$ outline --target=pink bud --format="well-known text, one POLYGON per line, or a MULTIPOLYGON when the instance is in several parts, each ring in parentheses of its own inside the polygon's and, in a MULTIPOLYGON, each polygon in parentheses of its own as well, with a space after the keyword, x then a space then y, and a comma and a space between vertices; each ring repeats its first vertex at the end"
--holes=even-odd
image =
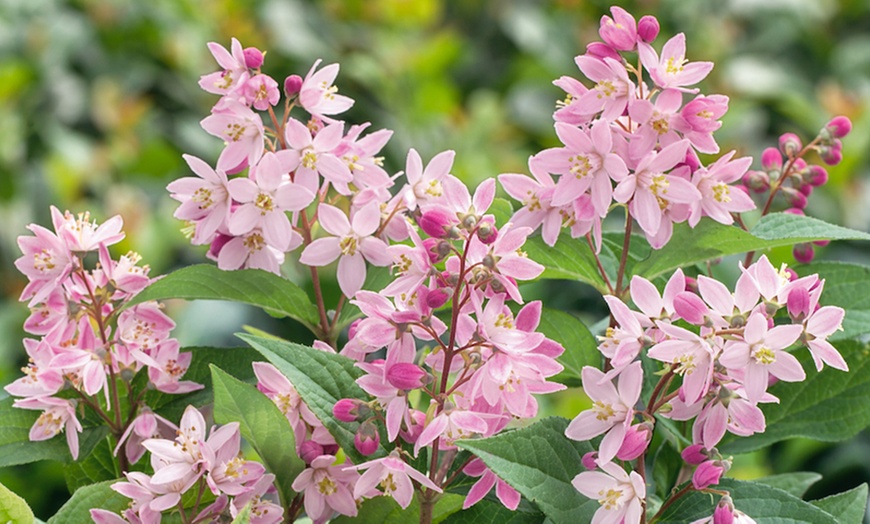
POLYGON ((768 173, 761 171, 747 171, 744 175, 742 181, 747 188, 756 193, 762 193, 768 191, 770 187, 770 179, 768 173))
POLYGON ((730 496, 724 495, 718 503, 713 515, 713 524, 734 524, 734 507, 730 496))
POLYGON ((478 237, 482 243, 488 245, 493 243, 498 237, 498 231, 494 225, 486 222, 484 222, 478 227, 477 232, 478 237))
POLYGON ((832 145, 828 146, 821 146, 819 152, 822 159, 827 165, 838 165, 842 160, 842 144, 839 139, 835 139, 832 145))
POLYGON ((443 306, 450 298, 451 294, 446 290, 442 288, 437 288, 430 291, 427 297, 426 301, 429 308, 433 309, 437 309, 443 306))
POLYGON ((303 80, 299 75, 290 75, 285 79, 284 84, 284 92, 288 98, 292 98, 298 94, 302 86, 303 80))
POLYGON ((257 69, 263 64, 264 58, 264 54, 258 49, 254 47, 248 47, 243 50, 246 66, 251 69, 257 69))
POLYGON ((809 166, 809 169, 804 172, 804 178, 805 182, 815 187, 821 186, 827 183, 829 177, 827 171, 822 167, 817 165, 809 166))
POLYGON ((306 464, 311 464, 312 461, 318 457, 324 454, 323 446, 312 440, 309 440, 302 443, 299 452, 299 456, 304 460, 306 464))
POLYGON ((800 263, 808 264, 813 260, 815 255, 814 250, 812 243, 801 243, 794 246, 793 251, 793 255, 796 261, 800 263))
POLYGON ((441 261, 450 253, 451 249, 450 243, 444 240, 436 238, 428 238, 423 240, 423 245, 427 252, 429 259, 433 264, 441 261))
POLYGON ((431 381, 431 376, 419 366, 411 363, 396 363, 387 370, 386 376, 387 380, 393 387, 403 390, 411 390, 420 388, 431 381))
POLYGON ((693 277, 685 276, 685 291, 696 294, 699 293, 699 288, 697 279, 693 277))
POLYGON ((712 485, 718 484, 720 479, 726 470, 722 462, 713 460, 709 460, 699 465, 692 476, 692 483, 696 490, 704 489, 712 485))
POLYGON ((694 325, 704 325, 706 322, 705 317, 708 313, 709 309, 700 297, 690 292, 680 292, 675 297, 673 303, 674 310, 681 318, 694 325))
POLYGON ((654 16, 646 15, 641 18, 638 22, 638 26, 637 30, 638 36, 642 42, 650 43, 656 39, 659 33, 660 27, 659 23, 654 16))
POLYGON ((799 191, 789 187, 783 187, 781 191, 783 196, 790 206, 799 209, 804 209, 807 204, 807 199, 805 195, 799 191))
POLYGON ((830 240, 816 240, 818 241, 813 241, 813 244, 817 246, 824 247, 830 244, 830 240))
POLYGON ((409 409, 409 413, 411 420, 411 426, 406 432, 404 424, 399 433, 402 438, 407 442, 412 444, 416 442, 424 428, 426 418, 426 414, 421 411, 413 409, 409 409))
POLYGON ((802 148, 802 143, 799 137, 793 133, 785 133, 779 137, 779 148, 781 152, 789 158, 792 158, 798 155, 802 148))
POLYGON ((430 237, 441 239, 452 236, 452 231, 456 223, 455 217, 452 217, 447 211, 435 208, 426 212, 418 219, 418 224, 430 237))
POLYGON ((849 118, 842 116, 837 116, 827 123, 825 127, 834 138, 842 138, 849 134, 852 128, 852 124, 849 118))
POLYGON ((624 438, 622 445, 617 452, 616 457, 621 460, 630 461, 638 458, 645 452, 649 445, 652 433, 651 429, 648 424, 641 423, 629 427, 624 438))
POLYGON ((370 415, 371 411, 369 407, 362 401, 358 399, 344 398, 336 402, 333 408, 333 414, 335 418, 343 422, 353 422, 365 419, 370 415))
POLYGON ((592 451, 584 454, 581 458, 581 462, 584 468, 590 471, 594 471, 598 467, 597 463, 598 455, 598 451, 592 451))
POLYGON ((609 58, 616 60, 621 60, 620 54, 610 46, 601 42, 593 42, 588 44, 586 49, 587 53, 586 54, 592 57, 600 59, 609 58))
POLYGON ((762 167, 766 171, 781 170, 783 165, 783 159, 779 150, 775 148, 767 148, 763 152, 761 158, 762 167))
POLYGON ((703 444, 694 444, 685 448, 681 453, 682 458, 687 464, 694 465, 700 464, 709 459, 709 453, 706 449, 703 444))
POLYGON ((789 313, 793 320, 799 321, 806 317, 809 313, 809 305, 810 299, 808 290, 803 287, 797 287, 790 291, 787 300, 787 308, 789 313))
POLYGON ((362 455, 367 456, 373 454, 378 448, 380 436, 374 423, 367 421, 360 425, 354 437, 354 443, 355 447, 362 455))
POLYGON ((783 213, 788 214, 790 214, 800 216, 805 216, 805 214, 803 210, 798 208, 788 208, 783 211, 783 213))

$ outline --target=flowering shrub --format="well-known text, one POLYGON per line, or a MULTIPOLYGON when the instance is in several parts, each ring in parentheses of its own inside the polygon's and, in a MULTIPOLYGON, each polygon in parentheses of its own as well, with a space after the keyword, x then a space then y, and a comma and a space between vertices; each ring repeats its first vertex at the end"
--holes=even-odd
POLYGON ((42 338, 24 340, 31 362, 6 390, 17 399, 2 408, 19 422, 26 418, 17 408, 42 411, 22 441, 28 460, 59 456, 57 449, 26 447, 64 432, 72 459, 113 464, 108 481, 87 477, 57 518, 103 522, 158 522, 174 513, 184 523, 221 521, 266 522, 368 518, 404 510, 403 519, 472 521, 520 511, 532 522, 749 522, 773 516, 804 522, 832 522, 865 503, 866 485, 845 502, 806 501, 770 483, 728 480, 732 456, 794 435, 844 439, 870 424, 866 413, 836 427, 818 428, 816 413, 835 413, 852 386, 841 377, 867 360, 857 337, 870 331, 824 293, 825 282, 848 286, 849 268, 830 273, 811 265, 814 243, 870 236, 803 216, 808 196, 828 178, 811 153, 827 164, 839 163, 850 122, 834 117, 807 146, 790 133, 762 154, 761 170, 749 171, 753 159, 728 152, 706 162, 698 156, 720 154, 714 135, 729 99, 697 89, 714 64, 687 61, 685 36, 676 34, 656 50, 659 22, 615 8, 601 20, 600 39, 575 59, 582 79, 563 77, 553 82, 567 93, 553 115, 561 145, 530 157, 530 174, 500 174, 497 181, 520 206, 496 197, 497 179, 488 179, 472 191, 452 173, 452 150, 425 160, 411 148, 402 174, 390 175, 378 155, 392 134, 337 119, 355 102, 337 91, 339 65, 316 62, 305 76, 289 75, 282 85, 262 71, 265 53, 232 40, 230 48, 208 44, 220 69, 201 78, 200 87, 220 97, 201 126, 226 144, 215 163, 185 154, 192 175, 167 185, 192 244, 205 246, 216 265, 196 265, 153 280, 135 253, 113 259, 108 248, 123 237, 119 216, 100 224, 52 209, 54 232, 34 224, 19 241, 23 255, 15 264, 31 280, 21 297, 33 311, 24 328, 42 338), (181 348, 169 335, 174 325, 157 301, 170 298, 235 300, 295 319, 318 338, 311 348, 261 333, 239 334, 250 349, 181 348), (540 278, 572 278, 599 289, 611 312, 598 342, 580 321, 523 299, 520 283, 540 278), (579 383, 592 405, 571 420, 538 417, 538 397, 579 383), (710 260, 744 253, 734 291, 715 277, 710 260), (314 297, 280 275, 289 257, 308 269, 314 297), (776 267, 759 250, 792 244, 799 271, 776 267), (328 304, 320 278, 334 266, 341 297, 328 304), (244 458, 242 436, 263 463, 244 458), (607 230, 614 214, 625 219, 622 231, 607 230), (776 404, 800 393, 806 405, 776 404))

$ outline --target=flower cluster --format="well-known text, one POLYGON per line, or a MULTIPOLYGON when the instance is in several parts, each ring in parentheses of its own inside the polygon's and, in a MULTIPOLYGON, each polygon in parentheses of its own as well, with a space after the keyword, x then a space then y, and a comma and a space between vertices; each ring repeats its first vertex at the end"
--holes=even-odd
POLYGON ((667 41, 659 54, 651 45, 658 35, 659 27, 655 17, 644 16, 638 24, 624 9, 612 7, 613 17, 603 16, 599 33, 603 41, 590 43, 585 54, 574 59, 582 74, 594 84, 590 87, 566 75, 553 82, 568 94, 554 114, 555 130, 563 146, 542 151, 530 159, 529 166, 534 179, 514 174, 500 175, 500 180, 510 195, 524 204, 514 219, 520 226, 543 227, 543 239, 552 246, 556 242, 562 227, 568 227, 574 239, 591 233, 600 247, 600 223, 611 208, 612 201, 625 205, 654 249, 669 242, 674 224, 687 221, 693 228, 704 215, 724 224, 734 223, 731 213, 754 209, 754 204, 742 185, 729 185, 740 180, 752 161, 750 157, 736 158, 732 151, 708 166, 703 166, 696 153, 714 154, 720 150, 712 134, 721 126, 720 118, 729 109, 727 96, 698 94, 699 89, 691 87, 705 78, 714 65, 710 62, 688 62, 684 34, 679 34, 667 41), (636 67, 625 55, 637 52, 636 67))
MULTIPOLYGON (((183 393, 202 388, 199 384, 181 380, 190 362, 190 354, 180 352, 178 342, 168 335, 175 325, 156 302, 146 302, 124 309, 124 305, 151 282, 148 266, 139 266, 140 256, 131 252, 114 260, 107 249, 123 238, 121 217, 115 216, 99 226, 87 213, 76 216, 51 208, 54 232, 36 224, 28 226, 35 236, 19 236, 18 243, 23 255, 14 264, 30 280, 19 299, 29 302, 31 313, 24 326, 26 331, 42 338, 23 340, 30 362, 22 370, 25 375, 4 388, 11 395, 25 398, 14 401, 16 407, 43 411, 29 433, 32 441, 49 439, 64 430, 73 458, 78 457, 78 434, 83 428, 76 416, 76 407, 85 403, 108 423, 116 438, 133 426, 132 419, 143 406, 141 396, 129 399, 133 406, 130 419, 121 416, 118 392, 119 380, 129 385, 136 373, 145 367, 151 387, 166 393, 183 393)), ((133 444, 127 446, 127 457, 141 457, 141 451, 133 444)))
POLYGON ((152 476, 139 472, 126 472, 127 481, 113 484, 112 489, 131 500, 130 506, 121 516, 105 510, 93 509, 90 514, 97 524, 146 523, 160 523, 162 513, 179 505, 186 492, 198 493, 198 506, 206 487, 214 497, 213 501, 187 523, 212 522, 226 514, 234 517, 249 504, 251 505, 251 523, 266 524, 282 522, 283 509, 270 499, 275 498, 273 485, 274 475, 267 474, 261 464, 241 458, 239 423, 233 422, 207 432, 206 420, 194 406, 188 406, 183 415, 175 439, 150 438, 143 441, 143 445, 151 454, 152 476))
POLYGON ((699 275, 694 292, 680 269, 670 278, 661 295, 650 281, 636 276, 630 282, 630 296, 639 311, 633 310, 615 296, 605 296, 615 323, 601 340, 599 349, 613 367, 607 374, 587 366, 582 373, 584 391, 593 402, 593 407, 577 416, 566 430, 566 437, 584 441, 603 434, 597 453, 586 458, 587 466, 602 468, 603 472, 583 472, 574 481, 578 491, 602 502, 602 511, 626 517, 626 522, 634 522, 635 507, 645 496, 612 460, 632 461, 643 455, 649 442, 655 414, 678 420, 693 420, 693 445, 684 450, 683 459, 696 469, 692 481, 695 489, 704 489, 715 484, 730 465, 714 448, 727 432, 744 437, 765 430, 765 420, 758 403, 779 401, 767 388, 777 381, 795 382, 806 379, 805 371, 789 349, 798 342, 809 350, 818 371, 827 365, 846 372, 849 366, 826 338, 840 328, 845 310, 835 306, 818 306, 825 281, 814 274, 800 278, 784 266, 777 271, 764 255, 756 263, 743 269, 733 292, 717 280, 699 275), (664 374, 645 407, 637 407, 644 375, 639 359, 642 354, 665 365, 664 374), (612 478, 613 489, 602 491, 593 489, 604 473, 612 478), (679 376, 679 387, 670 387, 679 376))

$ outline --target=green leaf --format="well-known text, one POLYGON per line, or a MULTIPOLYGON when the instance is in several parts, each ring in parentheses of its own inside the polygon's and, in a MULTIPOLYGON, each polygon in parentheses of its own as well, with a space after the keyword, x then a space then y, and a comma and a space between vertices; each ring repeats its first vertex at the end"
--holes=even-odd
POLYGON ((597 348, 597 342, 587 327, 578 319, 562 311, 543 308, 538 330, 551 339, 559 343, 564 347, 566 351, 556 360, 566 368, 552 380, 574 386, 580 386, 582 367, 587 366, 601 367, 601 355, 597 348))
MULTIPOLYGON (((42 460, 56 460, 64 462, 71 462, 72 458, 65 436, 60 434, 48 440, 33 442, 29 441, 29 431, 40 415, 40 411, 23 409, 13 407, 14 398, 8 397, 0 401, 0 460, 0 467, 25 464, 42 460)), ((85 458, 108 432, 104 426, 94 428, 86 428, 79 436, 79 458, 85 458)))
POLYGON ((603 294, 608 292, 607 287, 598 270, 593 252, 583 239, 563 239, 551 247, 546 244, 540 236, 534 236, 527 240, 522 249, 531 259, 543 265, 545 270, 541 278, 578 280, 591 285, 603 294))
POLYGON ((779 382, 769 391, 780 399, 780 403, 760 404, 767 423, 766 432, 738 438, 731 436, 718 448, 727 454, 738 454, 758 449, 787 438, 800 436, 817 440, 831 442, 850 438, 870 424, 870 403, 866 402, 870 395, 870 346, 856 341, 842 341, 837 346, 851 370, 847 373, 827 367, 820 373, 816 372, 808 351, 800 348, 796 354, 807 373, 807 380, 793 383, 779 382))
POLYGON ((868 485, 865 483, 848 491, 820 499, 811 501, 810 503, 832 515, 842 524, 863 524, 868 500, 868 485))
POLYGON ((647 259, 635 265, 633 273, 650 279, 680 267, 723 256, 824 239, 835 240, 851 239, 858 240, 870 240, 869 234, 827 223, 814 218, 781 213, 775 213, 763 217, 749 233, 735 226, 727 226, 711 220, 702 220, 693 230, 685 223, 675 225, 672 239, 664 248, 652 252, 647 259))
POLYGON ((26 501, 4 486, 0 483, 0 522, 17 524, 18 523, 29 523, 34 521, 34 515, 26 501))
POLYGON ((354 463, 358 464, 371 459, 388 455, 381 444, 372 456, 364 457, 356 449, 353 443, 358 423, 344 423, 334 418, 332 411, 334 404, 342 398, 357 398, 362 399, 370 397, 354 382, 364 374, 352 360, 340 355, 319 351, 313 348, 289 342, 278 341, 245 334, 237 334, 240 338, 257 350, 288 378, 307 405, 336 440, 339 445, 354 463))
POLYGON ((502 198, 495 198, 487 212, 488 213, 493 215, 496 221, 496 225, 500 227, 509 222, 514 213, 512 204, 509 200, 502 198))
POLYGON ((316 332, 319 321, 318 311, 305 292, 287 279, 263 270, 251 269, 232 271, 223 271, 209 264, 200 264, 182 268, 156 281, 136 296, 126 307, 151 300, 160 300, 176 298, 190 300, 220 300, 244 303, 261 308, 273 315, 290 317, 302 323, 311 330, 316 332))
POLYGON ((283 502, 288 503, 296 496, 290 485, 306 465, 297 455, 294 434, 285 416, 271 400, 253 386, 239 381, 212 364, 211 369, 214 394, 214 418, 217 423, 239 422, 241 435, 245 438, 259 455, 267 469, 276 476, 276 483, 281 493, 283 502))
POLYGON ((557 417, 542 419, 529 427, 506 432, 484 439, 457 441, 457 445, 474 453, 497 475, 531 501, 555 522, 590 522, 594 513, 600 506, 598 502, 585 498, 570 484, 574 477, 582 471, 581 456, 593 449, 589 442, 575 442, 566 438, 564 432, 569 420, 557 417))
MULTIPOLYGON (((759 524, 787 523, 800 524, 835 524, 839 521, 832 515, 785 491, 757 482, 740 481, 732 479, 723 479, 716 488, 730 492, 736 508, 752 518, 759 524)), ((683 524, 712 515, 719 497, 694 491, 679 499, 664 512, 656 524, 683 524)))
POLYGON ((670 442, 661 442, 655 452, 653 467, 653 478, 655 486, 655 494, 664 499, 671 491, 678 481, 679 475, 685 464, 679 452, 670 442))
POLYGON ((443 520, 443 524, 542 524, 547 517, 528 503, 520 505, 516 511, 512 511, 497 501, 485 498, 468 509, 454 513, 443 520))
POLYGON ((90 515, 90 509, 104 509, 118 513, 129 507, 130 499, 112 490, 110 485, 121 480, 110 480, 83 487, 74 492, 72 496, 60 509, 55 515, 48 520, 48 524, 92 524, 93 520, 90 515))
POLYGON ((104 436, 88 456, 70 464, 64 468, 64 476, 70 493, 74 492, 81 487, 99 482, 118 478, 119 473, 116 469, 116 463, 110 438, 104 436))
POLYGON ((783 490, 797 497, 802 497, 808 489, 822 478, 820 474, 813 472, 795 472, 789 473, 774 475, 758 479, 755 481, 763 484, 783 490))
MULTIPOLYGON (((340 516, 329 521, 334 524, 402 524, 412 522, 418 522, 420 518, 420 505, 417 492, 408 507, 403 510, 391 496, 380 496, 366 500, 361 504, 357 517, 340 516)), ((448 493, 440 496, 433 509, 433 524, 437 524, 444 521, 444 519, 460 510, 465 497, 460 495, 448 493)))
POLYGON ((184 352, 192 351, 192 359, 189 367, 183 378, 204 385, 203 389, 182 395, 164 393, 154 390, 148 391, 146 397, 147 405, 159 414, 174 422, 179 421, 184 411, 188 405, 202 406, 212 403, 213 399, 211 371, 209 366, 213 364, 222 369, 227 370, 234 377, 245 382, 255 383, 255 377, 251 363, 262 359, 259 353, 248 347, 229 348, 189 347, 180 350, 184 352))
POLYGON ((824 290, 819 301, 823 305, 835 305, 847 310, 843 322, 843 331, 835 332, 829 339, 833 340, 853 338, 865 333, 870 333, 870 267, 862 265, 833 262, 821 262, 798 267, 797 270, 801 276, 817 273, 819 277, 825 279, 824 290))

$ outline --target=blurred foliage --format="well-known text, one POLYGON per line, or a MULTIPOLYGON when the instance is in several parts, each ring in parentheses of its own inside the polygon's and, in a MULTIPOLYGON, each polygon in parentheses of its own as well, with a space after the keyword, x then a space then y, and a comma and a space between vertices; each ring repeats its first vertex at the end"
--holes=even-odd
MULTIPOLYGON (((579 75, 572 58, 597 36, 598 19, 610 8, 608 1, 544 0, 309 0, 3 0, 0 4, 0 232, 0 363, 0 384, 15 379, 24 357, 20 342, 26 308, 15 301, 25 283, 12 264, 19 255, 15 240, 29 222, 49 223, 49 205, 76 211, 90 210, 98 220, 121 213, 128 236, 119 249, 138 251, 156 274, 202 260, 202 250, 190 247, 180 232, 164 185, 185 174, 182 152, 214 160, 222 146, 198 127, 216 99, 196 86, 199 76, 216 69, 205 42, 228 44, 230 37, 268 51, 264 70, 281 82, 286 74, 304 74, 316 58, 342 63, 338 86, 358 102, 345 118, 396 130, 384 154, 389 171, 402 170, 408 148, 416 147, 426 159, 445 148, 457 150, 454 173, 473 183, 503 172, 526 172, 527 157, 557 143, 550 115, 562 92, 550 82, 562 75, 579 75)), ((756 155, 786 130, 810 138, 834 114, 851 117, 856 128, 844 143, 845 161, 830 171, 831 183, 811 199, 809 214, 862 230, 870 230, 870 195, 867 173, 870 162, 870 4, 862 0, 640 0, 619 3, 635 15, 654 14, 661 20, 663 37, 685 31, 691 60, 713 60, 717 65, 701 90, 731 96, 731 108, 717 137, 723 149, 756 155)), ((825 490, 841 491, 870 477, 865 459, 870 440, 866 435, 838 447, 789 443, 753 459, 745 471, 752 475, 789 469, 814 469, 827 474, 825 490)), ((272 331, 294 330, 233 305, 195 304, 187 310, 172 304, 182 343, 230 344, 241 323, 251 323, 272 331), (217 317, 238 319, 215 326, 203 319, 217 317)), ((548 306, 576 312, 591 325, 604 314, 603 302, 584 285, 534 284, 528 294, 547 298, 548 306)), ((39 466, 0 471, 0 481, 28 498, 40 518, 47 518, 62 498, 45 496, 52 484, 63 490, 62 481, 22 482, 26 478, 49 478, 56 467, 39 466)), ((577 397, 569 392, 542 404, 551 412, 571 417, 579 409, 577 397)), ((829 256, 866 261, 866 246, 839 244, 826 248, 829 256)), ((788 261, 788 249, 774 255, 788 261)))

